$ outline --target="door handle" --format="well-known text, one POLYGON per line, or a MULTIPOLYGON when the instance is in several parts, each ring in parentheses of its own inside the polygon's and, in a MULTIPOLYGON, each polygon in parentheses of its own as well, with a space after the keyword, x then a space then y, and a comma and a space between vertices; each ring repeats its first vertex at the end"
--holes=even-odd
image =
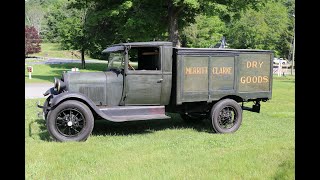
POLYGON ((157 82, 157 83, 161 83, 163 80, 164 79, 159 79, 157 82))

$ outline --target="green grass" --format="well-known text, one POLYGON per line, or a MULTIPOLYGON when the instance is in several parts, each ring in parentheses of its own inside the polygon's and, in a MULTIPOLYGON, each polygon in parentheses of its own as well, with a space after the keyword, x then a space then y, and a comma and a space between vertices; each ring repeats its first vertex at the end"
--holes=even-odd
MULTIPOLYGON (((75 59, 81 59, 81 57, 79 51, 75 50, 65 50, 61 49, 58 43, 41 43, 41 52, 33 54, 28 55, 31 56, 33 56, 47 58, 58 58, 75 59), (77 55, 72 55, 71 51, 72 52, 76 54, 77 55)), ((85 59, 93 59, 88 56, 85 55, 85 59)))
POLYGON ((53 82, 53 78, 56 77, 61 77, 62 72, 65 71, 71 71, 71 69, 75 67, 78 68, 80 72, 86 72, 103 71, 107 68, 107 64, 105 63, 86 63, 86 69, 82 69, 81 67, 81 63, 69 63, 65 64, 49 64, 51 65, 45 64, 41 64, 31 65, 33 68, 32 77, 33 78, 29 79, 29 74, 27 71, 27 66, 31 66, 29 64, 25 65, 25 82, 28 83, 41 83, 41 82, 45 83, 45 82, 49 83, 53 82))
POLYGON ((172 114, 172 119, 168 120, 131 122, 123 123, 113 123, 100 120, 96 121, 93 133, 86 142, 74 142, 60 143, 51 141, 43 120, 35 115, 41 110, 35 107, 35 102, 39 100, 44 103, 44 99, 36 99, 26 100, 25 131, 25 179, 154 179, 215 179, 219 180, 242 179, 294 179, 295 165, 295 127, 294 120, 295 114, 294 77, 276 77, 273 83, 273 96, 271 100, 262 104, 260 113, 244 111, 242 124, 239 130, 232 134, 219 134, 211 133, 208 120, 202 123, 189 125, 184 123, 179 116, 172 114))

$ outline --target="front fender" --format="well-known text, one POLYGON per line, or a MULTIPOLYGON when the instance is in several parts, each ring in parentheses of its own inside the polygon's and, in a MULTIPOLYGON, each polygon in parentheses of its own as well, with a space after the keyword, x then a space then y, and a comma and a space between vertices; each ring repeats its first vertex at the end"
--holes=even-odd
POLYGON ((87 104, 90 109, 91 109, 101 117, 105 119, 110 120, 112 121, 113 119, 111 116, 107 115, 100 110, 95 104, 92 100, 85 95, 81 93, 75 92, 63 92, 63 93, 53 96, 49 103, 51 108, 50 110, 54 109, 58 104, 66 100, 72 99, 74 100, 78 100, 87 104))
POLYGON ((92 100, 90 99, 85 95, 81 93, 75 92, 64 92, 57 95, 54 95, 50 102, 50 106, 53 107, 54 107, 61 102, 68 99, 80 99, 81 101, 85 101, 86 103, 92 107, 96 107, 96 106, 92 100))

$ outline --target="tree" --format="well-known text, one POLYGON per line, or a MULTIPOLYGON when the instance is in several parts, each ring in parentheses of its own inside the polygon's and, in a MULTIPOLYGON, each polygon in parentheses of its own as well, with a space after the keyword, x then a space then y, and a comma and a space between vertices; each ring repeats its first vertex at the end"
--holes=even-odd
POLYGON ((37 30, 37 31, 39 35, 42 29, 42 23, 45 13, 45 11, 41 5, 40 2, 33 0, 28 0, 30 1, 25 1, 25 25, 32 26, 37 30))
POLYGON ((37 53, 41 51, 41 47, 40 44, 41 40, 39 35, 35 27, 31 26, 32 27, 26 26, 25 29, 25 57, 26 57, 30 54, 37 53))
POLYGON ((224 35, 226 31, 226 27, 224 22, 217 16, 210 16, 200 15, 195 18, 196 22, 184 28, 181 34, 182 34, 182 46, 189 47, 196 47, 207 48, 219 42, 224 35))
MULTIPOLYGON (((238 11, 245 9, 250 6, 255 7, 262 4, 261 1, 249 0, 228 1, 226 0, 147 0, 86 0, 75 0, 73 7, 79 10, 86 8, 86 4, 90 4, 90 8, 87 11, 86 21, 83 27, 83 36, 86 40, 87 48, 88 52, 96 58, 101 56, 100 51, 108 45, 120 42, 136 41, 167 40, 173 42, 173 46, 180 46, 180 42, 181 38, 179 34, 184 28, 190 24, 195 22, 197 15, 201 14, 216 15, 222 16, 224 20, 228 21, 230 17, 238 15, 238 11), (234 13, 226 13, 228 11, 234 13)), ((69 36, 75 39, 75 36, 69 36)))
POLYGON ((265 49, 275 50, 275 53, 277 56, 282 55, 280 50, 279 45, 288 49, 290 45, 290 40, 288 44, 286 37, 288 37, 288 27, 289 21, 287 8, 280 2, 274 2, 270 1, 259 11, 251 8, 247 11, 242 13, 240 19, 236 20, 232 20, 231 24, 228 28, 227 38, 230 47, 235 48, 265 49))
POLYGON ((90 8, 88 1, 82 1, 78 3, 74 3, 74 1, 64 0, 59 0, 54 3, 52 3, 50 7, 51 11, 46 15, 47 19, 47 30, 45 34, 46 38, 50 39, 51 42, 59 42, 62 49, 75 49, 81 51, 81 58, 82 68, 86 69, 85 64, 85 53, 89 45, 89 41, 87 37, 88 33, 85 33, 86 29, 86 21, 88 9, 90 8))
POLYGON ((204 14, 216 15, 218 11, 219 12, 223 12, 220 7, 223 6, 229 13, 221 13, 222 20, 229 21, 230 16, 239 16, 239 13, 243 10, 245 10, 250 7, 257 9, 261 6, 264 6, 265 0, 260 1, 252 0, 239 0, 235 1, 223 0, 167 0, 167 11, 168 25, 169 40, 173 42, 173 45, 179 47, 181 43, 180 44, 179 30, 183 29, 183 28, 191 23, 195 22, 195 18, 197 15, 204 14))
POLYGON ((45 26, 43 27, 42 38, 44 41, 54 43, 59 43, 61 40, 59 32, 59 24, 63 22, 62 21, 68 17, 69 17, 73 16, 67 8, 68 2, 68 0, 55 0, 55 1, 47 5, 48 10, 44 17, 44 20, 45 26))
POLYGON ((86 48, 89 44, 87 40, 86 34, 85 32, 86 30, 84 25, 86 20, 86 10, 84 9, 79 10, 77 9, 72 9, 71 12, 71 16, 64 19, 60 22, 59 21, 58 28, 59 26, 58 32, 61 38, 60 43, 61 43, 63 48, 68 49, 76 49, 80 50, 81 54, 81 58, 82 68, 86 69, 85 64, 85 59, 84 57, 86 48))

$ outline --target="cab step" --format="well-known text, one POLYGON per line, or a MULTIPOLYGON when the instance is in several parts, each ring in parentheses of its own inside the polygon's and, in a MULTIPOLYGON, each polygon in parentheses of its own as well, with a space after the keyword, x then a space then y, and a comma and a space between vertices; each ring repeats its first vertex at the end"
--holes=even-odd
POLYGON ((165 107, 163 106, 120 106, 122 107, 116 106, 114 107, 100 106, 99 109, 104 114, 109 117, 111 121, 117 122, 132 121, 142 120, 163 119, 167 119, 171 118, 169 116, 165 115, 165 107))

